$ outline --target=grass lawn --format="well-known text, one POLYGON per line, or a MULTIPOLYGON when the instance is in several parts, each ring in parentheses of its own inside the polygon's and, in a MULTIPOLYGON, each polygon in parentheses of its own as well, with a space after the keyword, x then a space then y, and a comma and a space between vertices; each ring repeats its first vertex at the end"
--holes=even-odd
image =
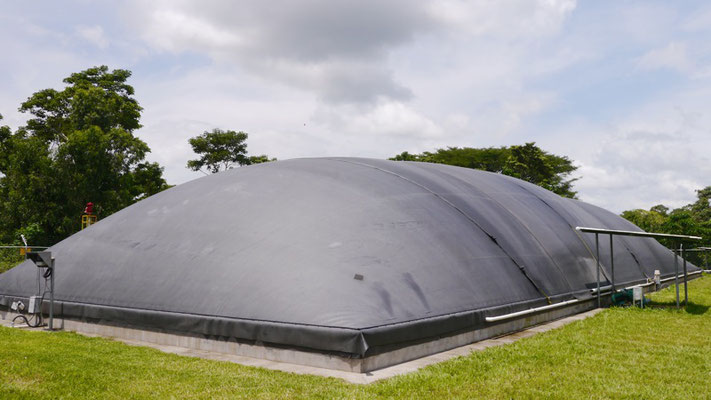
MULTIPOLYGON (((267 398, 502 398, 546 398, 577 399, 587 398, 674 399, 710 398, 711 389, 711 276, 690 283, 690 298, 694 301, 687 310, 678 311, 669 307, 653 309, 613 308, 582 321, 507 345, 489 349, 425 368, 417 372, 368 385, 352 385, 336 379, 298 375, 220 362, 167 354, 150 348, 134 347, 101 338, 89 338, 67 332, 49 333, 0 328, 0 397, 5 398, 267 398)), ((653 295, 656 306, 671 305, 675 295, 672 288, 653 295)))

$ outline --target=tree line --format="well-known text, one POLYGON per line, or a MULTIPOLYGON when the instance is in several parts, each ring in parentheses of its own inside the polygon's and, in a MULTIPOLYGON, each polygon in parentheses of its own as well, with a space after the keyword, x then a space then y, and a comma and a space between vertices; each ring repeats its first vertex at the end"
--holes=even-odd
MULTIPOLYGON (((86 203, 93 202, 100 216, 104 217, 169 187, 163 176, 164 169, 158 163, 145 161, 151 150, 148 145, 133 133, 141 127, 140 120, 142 108, 134 97, 134 88, 127 83, 132 72, 121 69, 109 70, 107 66, 98 66, 73 74, 62 81, 67 85, 61 90, 46 89, 36 92, 20 105, 19 111, 30 115, 25 125, 13 131, 9 126, 0 126, 0 243, 19 244, 20 235, 24 235, 31 244, 51 245, 76 232, 86 203)), ((266 156, 247 156, 246 133, 216 129, 189 140, 196 153, 203 157, 188 162, 188 167, 197 170, 204 167, 212 173, 237 166, 274 160, 266 156)))
MULTIPOLYGON (((696 201, 681 207, 673 209, 663 205, 652 206, 649 210, 637 209, 625 211, 620 215, 645 231, 652 232, 692 235, 703 237, 702 241, 684 244, 690 247, 711 247, 711 185, 696 191, 697 197, 696 201)), ((686 258, 700 266, 704 266, 711 255, 705 252, 689 252, 686 258)), ((669 248, 678 247, 678 243, 665 239, 658 240, 669 248)))
POLYGON ((413 161, 439 163, 494 172, 515 177, 543 187, 555 193, 565 197, 576 198, 577 192, 572 190, 572 185, 578 178, 571 178, 571 174, 578 169, 567 156, 559 156, 546 152, 531 142, 523 145, 484 148, 456 147, 450 147, 432 152, 424 152, 420 154, 412 154, 404 152, 393 157, 389 160, 404 161, 413 161))
MULTIPOLYGON (((518 146, 481 148, 453 147, 415 154, 404 152, 389 159, 400 161, 414 161, 439 163, 489 171, 516 177, 543 187, 565 197, 576 198, 576 192, 572 190, 572 185, 578 178, 571 178, 571 174, 578 169, 568 157, 551 154, 539 148, 533 143, 518 146)), ((711 186, 696 191, 698 198, 695 202, 676 209, 671 209, 663 205, 656 205, 648 210, 638 209, 624 211, 620 215, 647 232, 652 232, 700 236, 705 239, 701 242, 687 244, 692 247, 711 247, 711 186)), ((686 257, 692 262, 704 266, 709 254, 701 252, 689 252, 686 257)), ((679 245, 667 239, 659 239, 661 243, 670 248, 679 245)))

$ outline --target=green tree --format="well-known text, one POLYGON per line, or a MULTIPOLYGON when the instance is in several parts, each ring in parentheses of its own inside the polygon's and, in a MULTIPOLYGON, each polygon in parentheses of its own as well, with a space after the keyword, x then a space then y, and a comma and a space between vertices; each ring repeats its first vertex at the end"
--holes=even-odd
POLYGON ((262 154, 264 155, 253 156, 249 156, 247 160, 248 165, 265 163, 268 162, 277 161, 277 159, 275 158, 270 158, 266 155, 262 154))
POLYGON ((421 154, 412 154, 404 152, 389 159, 397 161, 413 161, 439 163, 469 168, 485 170, 491 172, 502 173, 507 160, 511 154, 510 149, 506 147, 494 148, 495 147, 487 148, 449 147, 445 149, 438 149, 434 152, 424 152, 421 154))
POLYGON ((118 69, 111 71, 105 65, 72 74, 64 80, 66 86, 63 90, 47 89, 34 93, 20 106, 19 111, 30 114, 27 125, 12 133, 4 128, 0 134, 0 172, 4 175, 0 180, 0 234, 3 241, 15 241, 18 233, 29 229, 35 233, 34 242, 53 243, 77 231, 84 204, 90 200, 104 217, 127 206, 136 201, 165 189, 167 185, 162 176, 162 169, 158 164, 146 162, 145 157, 151 151, 147 145, 132 133, 141 126, 139 120, 142 109, 133 97, 134 89, 126 82, 131 75, 130 71, 118 69))
POLYGON ((252 156, 247 156, 247 142, 248 134, 244 132, 237 132, 230 130, 226 131, 216 128, 209 132, 207 131, 200 135, 188 140, 194 152, 201 156, 197 159, 187 161, 187 168, 196 171, 202 171, 203 166, 212 173, 215 173, 233 168, 233 167, 267 162, 276 160, 276 158, 270 158, 266 155, 252 156))
MULTIPOLYGON (((620 215, 646 231, 653 232, 701 236, 704 240, 686 244, 691 247, 711 247, 711 186, 696 191, 698 199, 693 203, 671 210, 663 205, 655 205, 648 211, 640 209, 625 211, 620 215)), ((704 265, 707 257, 711 257, 711 254, 691 252, 686 257, 693 263, 704 265)), ((660 239, 659 242, 670 248, 679 246, 677 242, 666 239, 660 239)))
POLYGON ((538 147, 532 141, 522 146, 510 146, 510 154, 506 162, 503 173, 536 184, 565 197, 575 198, 576 192, 572 190, 572 185, 578 178, 568 179, 569 175, 577 169, 567 157, 549 154, 538 147))
POLYGON ((648 211, 647 210, 639 209, 625 211, 620 215, 624 218, 628 220, 647 232, 660 232, 665 229, 665 225, 668 219, 667 213, 661 213, 655 209, 656 206, 648 211))
POLYGON ((694 203, 689 205, 688 207, 694 216, 695 220, 701 223, 711 221, 711 186, 706 187, 706 188, 696 191, 697 195, 697 201, 694 203))
POLYGON ((541 186, 563 196, 575 198, 576 192, 572 190, 572 184, 578 179, 569 177, 577 168, 569 158, 548 153, 538 147, 533 143, 527 143, 522 146, 480 148, 456 147, 450 147, 420 154, 412 154, 404 152, 389 159, 397 161, 413 161, 439 163, 488 171, 513 176, 541 186))

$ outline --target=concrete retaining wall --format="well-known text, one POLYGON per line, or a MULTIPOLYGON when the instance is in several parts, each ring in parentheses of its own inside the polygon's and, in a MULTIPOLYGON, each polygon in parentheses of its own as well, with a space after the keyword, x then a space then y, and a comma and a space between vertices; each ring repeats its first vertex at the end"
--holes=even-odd
MULTIPOLYGON (((265 345, 239 343, 235 341, 209 339, 201 337, 161 332, 57 318, 53 321, 55 328, 87 334, 120 339, 144 342, 167 346, 173 346, 241 356, 280 362, 359 373, 369 372, 448 350, 483 340, 522 330, 529 327, 593 309, 596 305, 596 301, 591 299, 564 307, 503 322, 480 329, 434 340, 371 356, 361 359, 323 353, 273 347, 265 345)), ((0 319, 11 319, 17 314, 0 311, 0 319)))

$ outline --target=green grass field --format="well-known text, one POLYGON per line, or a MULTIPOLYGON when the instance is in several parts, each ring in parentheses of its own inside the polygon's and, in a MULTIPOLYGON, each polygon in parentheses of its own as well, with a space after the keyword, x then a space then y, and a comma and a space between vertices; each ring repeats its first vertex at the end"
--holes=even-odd
POLYGON ((336 379, 291 374, 221 362, 171 355, 149 348, 135 347, 102 338, 89 338, 66 332, 51 333, 0 328, 0 398, 247 398, 397 398, 468 398, 501 399, 553 398, 568 399, 600 398, 659 399, 708 399, 711 392, 711 276, 691 282, 690 297, 693 301, 687 310, 678 311, 672 308, 673 291, 668 289, 653 296, 657 309, 613 308, 582 321, 507 345, 489 349, 425 368, 417 372, 368 385, 353 385, 336 379))

